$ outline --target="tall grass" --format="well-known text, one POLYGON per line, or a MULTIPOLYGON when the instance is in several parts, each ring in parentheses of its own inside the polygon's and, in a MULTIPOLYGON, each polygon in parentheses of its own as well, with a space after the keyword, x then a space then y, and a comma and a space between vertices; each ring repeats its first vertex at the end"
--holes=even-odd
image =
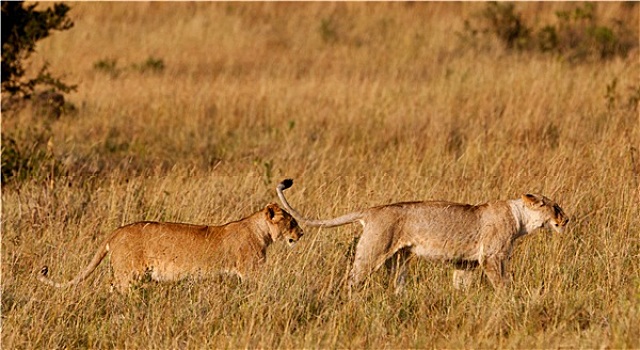
MULTIPOLYGON (((470 48, 456 38, 464 20, 478 13, 484 4, 458 3, 73 3, 74 29, 48 38, 39 48, 40 56, 80 89, 68 97, 78 111, 49 122, 25 112, 3 116, 3 136, 12 135, 23 145, 47 144, 45 169, 22 181, 8 181, 2 188, 2 345, 6 348, 309 348, 395 348, 420 347, 475 348, 640 347, 640 190, 638 186, 640 127, 637 105, 640 69, 637 48, 626 57, 577 64, 544 54, 509 52, 497 42, 470 48), (496 294, 486 282, 465 293, 452 290, 450 269, 446 265, 413 259, 406 293, 398 297, 388 290, 385 272, 375 273, 362 290, 349 298, 344 286, 359 228, 311 229, 293 250, 277 243, 268 250, 269 260, 260 279, 247 284, 224 278, 159 285, 133 291, 127 296, 109 293, 109 264, 103 263, 89 280, 74 288, 56 290, 38 283, 34 275, 43 264, 51 266, 52 279, 67 280, 87 264, 97 245, 117 226, 142 219, 217 224, 238 219, 275 200, 275 185, 286 176, 297 181, 288 194, 292 203, 309 216, 323 218, 374 205, 405 200, 442 199, 471 203, 513 198, 527 192, 540 192, 558 201, 572 219, 564 235, 542 233, 522 239, 513 253, 514 287, 508 294, 496 294), (138 69, 152 58, 162 69, 138 69)), ((638 28, 638 7, 617 3, 598 3, 597 13, 604 22, 621 17, 629 28, 638 28)), ((516 4, 527 20, 549 18, 572 4, 516 4)))

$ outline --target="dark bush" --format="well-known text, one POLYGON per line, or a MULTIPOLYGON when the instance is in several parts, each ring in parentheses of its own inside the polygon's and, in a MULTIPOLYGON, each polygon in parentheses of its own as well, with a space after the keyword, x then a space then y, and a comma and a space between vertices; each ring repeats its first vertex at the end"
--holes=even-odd
POLYGON ((520 49, 524 48, 528 45, 530 33, 530 29, 525 24, 520 14, 515 12, 513 3, 504 3, 490 2, 483 12, 483 16, 489 24, 489 30, 496 36, 510 49, 520 49))
POLYGON ((116 77, 120 74, 120 70, 117 66, 117 60, 115 59, 106 58, 95 62, 93 66, 94 70, 106 73, 110 75, 115 78, 116 77))
POLYGON ((48 146, 48 142, 51 136, 49 130, 29 130, 25 135, 8 135, 3 133, 1 143, 2 151, 1 160, 1 182, 3 187, 15 180, 22 181, 31 178, 38 178, 43 179, 50 175, 56 176, 60 174, 62 168, 60 163, 56 160, 48 146))
POLYGON ((134 64, 132 67, 142 73, 150 72, 153 73, 159 73, 163 71, 165 67, 164 60, 152 57, 149 57, 146 61, 140 64, 134 64))
POLYGON ((596 3, 586 3, 569 11, 559 11, 555 13, 555 22, 551 24, 546 24, 536 27, 525 23, 520 13, 516 12, 514 3, 488 3, 483 11, 472 20, 466 20, 463 33, 458 33, 464 44, 475 43, 483 37, 495 37, 509 50, 536 50, 540 52, 554 54, 573 62, 609 59, 615 57, 625 57, 633 48, 638 46, 638 39, 637 32, 632 30, 621 21, 615 20, 609 25, 601 22, 596 15, 596 3))
POLYGON ((31 78, 25 77, 26 72, 23 64, 35 50, 36 42, 49 36, 53 30, 69 30, 74 24, 67 16, 70 9, 66 4, 56 3, 51 7, 41 11, 36 11, 37 3, 26 5, 21 1, 2 1, 2 57, 1 69, 2 82, 1 86, 3 97, 10 97, 29 98, 38 86, 43 85, 56 92, 68 92, 76 88, 62 82, 59 78, 52 76, 48 70, 48 64, 45 63, 36 76, 31 78))

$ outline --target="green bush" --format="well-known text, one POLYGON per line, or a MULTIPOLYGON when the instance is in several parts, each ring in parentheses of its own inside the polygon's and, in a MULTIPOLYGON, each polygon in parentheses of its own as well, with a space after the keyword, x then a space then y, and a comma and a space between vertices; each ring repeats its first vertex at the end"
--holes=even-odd
POLYGON ((117 61, 116 59, 112 59, 106 58, 108 59, 103 59, 96 62, 95 62, 93 66, 94 70, 102 72, 109 74, 113 77, 117 77, 120 73, 120 69, 117 68, 117 61))
POLYGON ((637 33, 627 27, 623 22, 616 20, 609 26, 600 22, 596 15, 596 3, 587 3, 570 11, 559 11, 555 13, 555 23, 538 26, 531 26, 525 23, 520 13, 516 12, 514 3, 497 3, 493 2, 487 4, 485 9, 473 20, 466 20, 463 33, 459 33, 459 37, 464 40, 465 44, 476 41, 480 38, 495 37, 507 50, 530 51, 536 50, 542 53, 550 53, 574 62, 594 60, 604 60, 616 57, 625 57, 634 47, 638 46, 638 38, 637 33))
POLYGON ((335 22, 329 18, 322 19, 319 27, 320 37, 324 43, 336 43, 338 40, 338 36, 335 22))
POLYGON ((159 73, 163 71, 165 67, 163 59, 158 59, 153 57, 149 57, 146 61, 140 64, 134 64, 133 67, 136 71, 137 70, 142 73, 150 72, 155 73, 159 73))
POLYGON ((483 12, 483 16, 489 25, 488 30, 494 34, 498 38, 510 49, 522 49, 528 46, 530 34, 530 30, 523 21, 521 15, 515 12, 513 3, 504 3, 490 2, 483 12))
POLYGON ((3 185, 6 184, 9 179, 13 178, 24 170, 28 168, 28 159, 22 156, 20 151, 14 139, 3 135, 1 143, 2 144, 1 169, 1 181, 3 185))
POLYGON ((94 70, 108 74, 115 78, 119 76, 123 71, 132 70, 141 73, 160 73, 164 71, 165 67, 164 60, 150 56, 147 60, 141 63, 135 63, 130 65, 130 67, 120 68, 117 63, 117 59, 111 58, 106 58, 95 62, 93 66, 94 70))
POLYGON ((33 129, 28 131, 23 137, 4 134, 3 132, 1 144, 1 181, 3 186, 14 181, 23 181, 30 178, 40 178, 44 179, 50 175, 55 176, 59 175, 62 169, 60 162, 54 157, 48 145, 51 135, 49 130, 37 130, 33 129))

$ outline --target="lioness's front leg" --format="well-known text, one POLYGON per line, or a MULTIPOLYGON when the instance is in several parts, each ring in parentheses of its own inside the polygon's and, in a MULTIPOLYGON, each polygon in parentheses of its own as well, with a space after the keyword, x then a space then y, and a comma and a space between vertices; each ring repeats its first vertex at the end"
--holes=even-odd
POLYGON ((468 289, 472 285, 474 278, 473 274, 473 270, 463 269, 455 269, 453 273, 453 283, 454 289, 459 290, 463 290, 468 289))
POLYGON ((461 289, 466 289, 470 287, 474 281, 474 271, 479 265, 478 261, 472 260, 470 261, 464 260, 460 261, 455 261, 453 264, 455 268, 453 275, 453 283, 454 289, 460 290, 461 289))
POLYGON ((497 255, 486 257, 482 265, 485 273, 495 289, 503 289, 510 286, 510 280, 507 276, 506 269, 507 262, 507 258, 497 255))

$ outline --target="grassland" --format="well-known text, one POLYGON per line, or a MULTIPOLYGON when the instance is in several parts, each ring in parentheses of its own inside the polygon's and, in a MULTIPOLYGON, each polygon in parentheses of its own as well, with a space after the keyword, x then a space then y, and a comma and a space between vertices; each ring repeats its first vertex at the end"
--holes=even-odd
MULTIPOLYGON (((3 138, 10 134, 20 146, 43 149, 44 159, 28 178, 2 184, 2 347, 8 349, 57 348, 539 348, 640 348, 640 173, 639 58, 637 47, 625 57, 579 63, 536 52, 511 52, 491 39, 468 46, 456 34, 485 4, 455 3, 414 4, 394 3, 72 3, 75 27, 41 42, 33 66, 46 59, 54 72, 80 87, 66 98, 78 108, 56 120, 41 119, 27 110, 1 118, 3 138), (274 188, 284 176, 296 179, 287 196, 308 216, 328 217, 359 208, 403 200, 442 199, 471 203, 512 198, 527 192, 540 192, 558 201, 572 218, 566 234, 541 233, 521 240, 511 260, 515 283, 507 295, 496 295, 487 282, 464 294, 451 289, 451 270, 443 264, 412 260, 406 293, 399 298, 390 293, 384 271, 375 274, 364 289, 348 299, 344 284, 359 227, 309 230, 294 250, 275 243, 262 277, 250 285, 223 278, 175 283, 134 290, 127 296, 109 293, 109 264, 101 265, 92 278, 77 287, 59 291, 37 283, 34 272, 47 263, 54 279, 67 280, 88 263, 95 247, 114 227, 142 219, 216 224, 238 219, 277 199, 274 188)), ((597 12, 604 24, 617 18, 638 34, 638 6, 599 2, 597 12)), ((548 20, 570 3, 524 3, 516 5, 528 22, 548 20)))

